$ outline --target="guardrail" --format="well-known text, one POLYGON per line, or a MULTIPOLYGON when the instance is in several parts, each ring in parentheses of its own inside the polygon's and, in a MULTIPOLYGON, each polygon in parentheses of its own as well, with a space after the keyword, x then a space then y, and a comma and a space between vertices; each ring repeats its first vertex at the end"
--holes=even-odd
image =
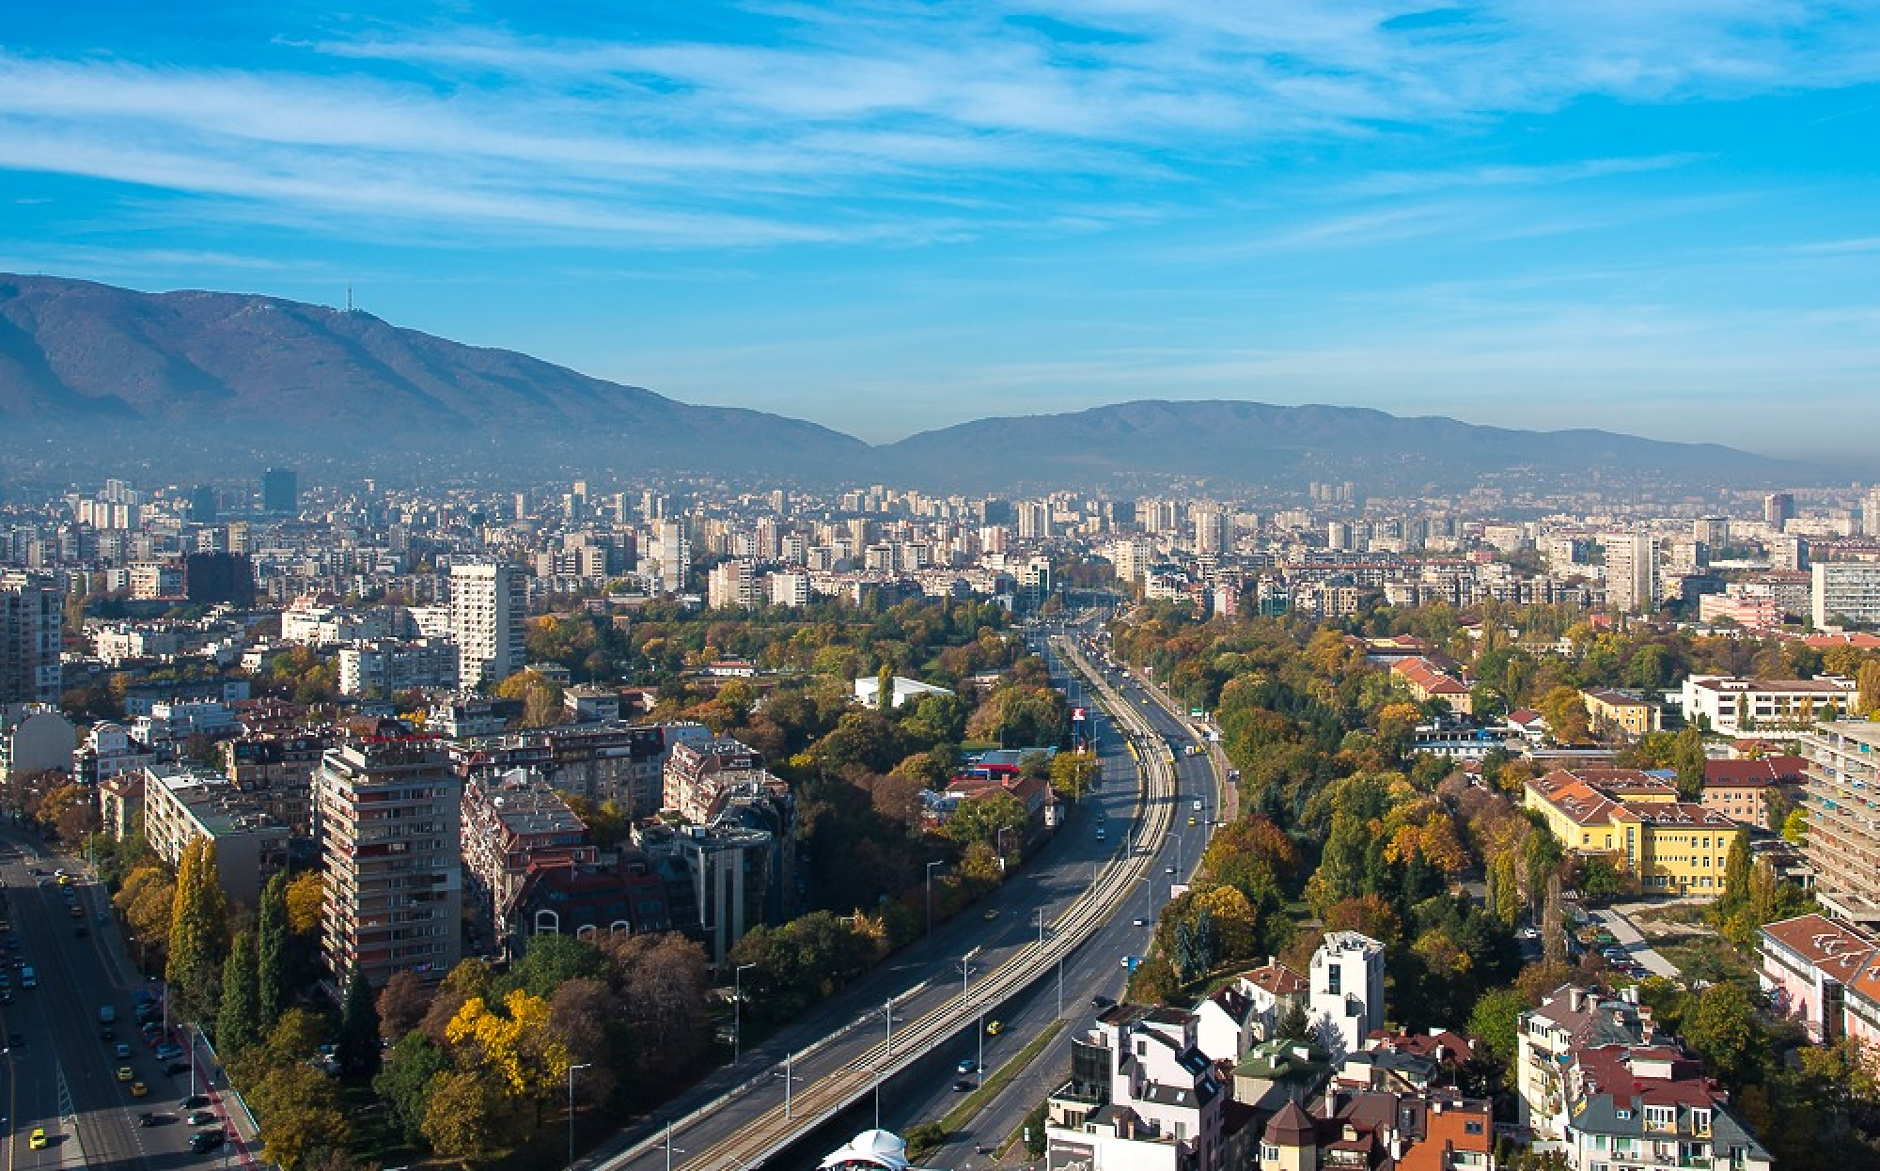
MULTIPOLYGON (((1104 865, 1089 889, 1072 901, 1041 940, 1029 942, 983 978, 973 999, 963 996, 916 1019, 893 1037, 894 1052, 888 1052, 888 1041, 875 1044, 839 1070, 792 1094, 791 1067, 800 1056, 809 1056, 860 1026, 859 1020, 784 1060, 785 1104, 767 1112, 727 1140, 688 1153, 678 1166, 688 1171, 735 1171, 757 1167, 872 1092, 878 1082, 903 1072, 970 1024, 975 1028, 987 1009, 998 1006, 1040 979, 1113 917, 1153 866, 1153 852, 1135 848, 1165 839, 1175 817, 1176 759, 1164 746, 1162 751, 1138 755, 1141 783, 1142 830, 1104 865)), ((1074 646, 1060 636, 1056 640, 1105 699, 1114 719, 1142 736, 1156 735, 1152 725, 1114 692, 1074 646)), ((672 1142, 678 1122, 594 1166, 595 1171, 615 1171, 672 1142)), ((688 1123, 773 1077, 768 1070, 686 1117, 688 1123)))

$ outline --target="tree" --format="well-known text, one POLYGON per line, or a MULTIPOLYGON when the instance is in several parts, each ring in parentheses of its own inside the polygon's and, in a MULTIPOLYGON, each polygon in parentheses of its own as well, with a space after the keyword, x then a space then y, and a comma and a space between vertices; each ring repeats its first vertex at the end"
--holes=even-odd
POLYGON ((362 966, 354 965, 343 1002, 336 1056, 342 1075, 348 1078, 367 1078, 377 1073, 380 1066, 380 1023, 373 996, 362 966))
POLYGON ((420 1131, 438 1154, 467 1164, 485 1162, 500 1154, 511 1137, 502 1081, 492 1070, 441 1072, 430 1083, 429 1099, 420 1131))
POLYGON ((1739 830, 1733 836, 1726 860, 1723 882, 1724 890, 1721 902, 1729 907, 1739 905, 1749 897, 1752 866, 1747 832, 1739 830))
POLYGON ((1576 689, 1563 685, 1550 690, 1539 702, 1537 709, 1545 720, 1552 738, 1561 744, 1583 744, 1592 739, 1588 714, 1582 697, 1576 689))
POLYGON ((1022 840, 1022 831, 1028 818, 1024 806, 1011 794, 1000 791, 983 797, 962 799, 941 830, 949 839, 964 846, 976 843, 986 844, 1003 853, 1002 845, 1015 845, 1022 840))
POLYGON ((1700 801, 1706 770, 1706 758, 1703 747, 1701 730, 1693 725, 1685 728, 1677 734, 1673 750, 1673 764, 1677 771, 1677 787, 1680 801, 1700 801))
POLYGON ((1504 1064, 1513 1060, 1516 1049, 1519 1015, 1529 1007, 1520 992, 1512 988, 1496 988, 1486 992, 1477 1001, 1470 1015, 1467 1028, 1469 1035, 1481 1041, 1495 1058, 1504 1064))
POLYGON ((291 1062, 270 1067, 251 1093, 251 1100, 262 1124, 266 1158, 288 1171, 296 1171, 315 1151, 344 1146, 350 1141, 351 1127, 332 1081, 303 1063, 291 1062))
POLYGON ((1308 1040, 1311 1032, 1311 1022, 1301 996, 1294 996, 1288 1000, 1276 1019, 1274 1030, 1276 1037, 1295 1042, 1308 1040))
POLYGON ((258 964, 255 933, 243 930, 235 936, 224 966, 221 996, 216 1019, 216 1043, 227 1060, 232 1060, 261 1041, 264 1025, 259 1005, 258 964))
POLYGON ((594 945, 572 936, 555 934, 540 934, 529 937, 526 951, 502 983, 504 989, 519 988, 545 1000, 562 984, 570 980, 600 976, 606 969, 606 959, 594 945))
POLYGON ((567 1051, 549 1028, 549 1004, 542 998, 517 989, 508 993, 497 1012, 478 996, 467 1001, 447 1027, 447 1040, 464 1055, 458 1064, 491 1070, 509 1095, 535 1105, 539 1113, 541 1103, 559 1087, 568 1065, 567 1051))
POLYGON ((379 995, 377 1006, 382 1039, 395 1043, 403 1038, 422 1021, 431 1000, 431 991, 415 971, 401 970, 390 977, 379 995))
POLYGON ((317 931, 320 924, 324 882, 322 872, 310 869, 289 881, 286 892, 286 908, 288 925, 295 934, 310 935, 317 931))
POLYGON ((220 967, 228 949, 227 904, 218 879, 213 841, 203 837, 189 841, 182 853, 173 908, 166 976, 186 1012, 202 1019, 213 1019, 219 989, 220 967))
POLYGON ((287 901, 288 879, 284 872, 273 875, 263 889, 257 920, 257 1016, 262 1031, 271 1028, 290 999, 289 944, 289 921, 287 901))
POLYGON ((373 1091, 386 1103, 408 1142, 422 1141, 423 1127, 436 1078, 452 1068, 446 1052, 421 1032, 408 1032, 387 1052, 382 1070, 373 1080, 373 1091))
POLYGON ((1711 985, 1698 995, 1694 1009, 1685 1020, 1682 1033, 1688 1044, 1703 1056, 1728 1084, 1737 1084, 1744 1080, 1760 1059, 1762 1044, 1753 1004, 1742 986, 1725 982, 1711 985))

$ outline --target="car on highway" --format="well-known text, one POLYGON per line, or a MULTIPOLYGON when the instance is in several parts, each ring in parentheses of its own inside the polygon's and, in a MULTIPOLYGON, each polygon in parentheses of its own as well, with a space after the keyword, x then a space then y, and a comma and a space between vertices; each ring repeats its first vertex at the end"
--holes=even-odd
POLYGON ((983 913, 983 918, 988 921, 996 919, 1001 912, 996 908, 988 908, 983 913))
POLYGON ((145 1097, 148 1092, 148 1086, 140 1080, 131 1082, 130 1092, 133 1097, 140 1098, 145 1097))
POLYGON ((952 1083, 952 1091, 956 1093, 963 1093, 972 1091, 975 1087, 970 1080, 962 1078, 956 1078, 952 1083))
POLYGON ((986 1031, 988 1035, 996 1036, 1002 1033, 1003 1029, 1003 1023, 997 1020, 987 1022, 986 1031))
POLYGON ((1198 819, 1192 815, 1188 819, 1188 825, 1195 828, 1198 824, 1198 819))
POLYGON ((131 1047, 127 1044, 120 1042, 115 1044, 114 1053, 119 1060, 127 1060, 131 1058, 132 1054, 131 1047))
POLYGON ((225 1144, 227 1136, 222 1130, 202 1130, 192 1135, 189 1141, 191 1151, 198 1154, 218 1149, 225 1144))
POLYGON ((1117 1003, 1113 998, 1101 995, 1096 995, 1091 998, 1092 1008, 1102 1010, 1112 1007, 1117 1003))
POLYGON ((43 1127, 33 1129, 29 1138, 29 1148, 33 1150, 45 1149, 48 1144, 47 1134, 43 1127))
POLYGON ((135 1076, 133 1069, 127 1065, 117 1067, 116 1073, 116 1077, 119 1082, 130 1082, 134 1080, 135 1076))
POLYGON ((1132 926, 1140 928, 1147 926, 1147 919, 1143 917, 1138 917, 1132 920, 1132 926))
POLYGON ((170 1120, 168 1116, 146 1111, 137 1115, 139 1127, 147 1128, 160 1125, 170 1120))
POLYGON ((1172 875, 1176 874, 1176 866, 1170 865, 1165 867, 1165 874, 1172 875))
POLYGON ((975 1073, 978 1067, 976 1061, 969 1058, 960 1060, 957 1064, 956 1069, 956 1073, 963 1075, 975 1073))

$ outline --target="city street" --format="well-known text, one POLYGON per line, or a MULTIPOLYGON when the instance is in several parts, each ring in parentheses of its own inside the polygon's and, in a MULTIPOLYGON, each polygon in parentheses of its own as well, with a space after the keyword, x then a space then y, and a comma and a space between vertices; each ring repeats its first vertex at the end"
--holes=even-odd
MULTIPOLYGON (((203 1127, 189 1125, 179 1103, 193 1088, 190 1074, 171 1075, 137 1032, 131 996, 145 986, 122 957, 102 888, 77 874, 77 864, 49 855, 30 837, 11 833, 0 839, 0 880, 5 896, 7 997, 0 1007, 8 1042, 4 1063, 7 1166, 14 1171, 44 1168, 149 1169, 226 1166, 241 1154, 232 1143, 202 1155, 189 1150, 190 1135, 203 1127), (100 1007, 112 1005, 116 1019, 109 1027, 100 1022, 100 1007), (45 1148, 34 1150, 29 1139, 36 1128, 45 1131, 45 1148), (62 885, 54 873, 62 868, 74 871, 70 885, 62 885), (139 1114, 156 1114, 158 1125, 139 1126, 139 1114), (116 1044, 129 1045, 129 1057, 118 1057, 116 1044), (145 1088, 144 1096, 133 1096, 137 1082, 145 1088), (29 970, 36 986, 24 987, 29 970)), ((215 1094, 200 1108, 220 1113, 215 1094)))

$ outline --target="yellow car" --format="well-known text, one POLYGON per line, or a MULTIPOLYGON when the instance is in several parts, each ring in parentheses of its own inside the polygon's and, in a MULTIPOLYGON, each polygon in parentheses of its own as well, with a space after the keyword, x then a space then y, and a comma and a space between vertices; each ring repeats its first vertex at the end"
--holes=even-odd
POLYGON ((148 1091, 146 1085, 141 1081, 132 1081, 130 1088, 130 1092, 133 1097, 140 1098, 146 1096, 148 1091))
POLYGON ((47 1134, 44 1128, 35 1128, 31 1133, 29 1139, 29 1149, 38 1150, 46 1148, 48 1144, 47 1134))
POLYGON ((987 1023, 986 1030, 989 1035, 999 1035, 1002 1031, 1003 1027, 1000 1021, 994 1020, 987 1023))
POLYGON ((130 1066, 119 1066, 116 1073, 117 1080, 121 1082, 129 1082, 133 1081, 135 1074, 130 1066))

